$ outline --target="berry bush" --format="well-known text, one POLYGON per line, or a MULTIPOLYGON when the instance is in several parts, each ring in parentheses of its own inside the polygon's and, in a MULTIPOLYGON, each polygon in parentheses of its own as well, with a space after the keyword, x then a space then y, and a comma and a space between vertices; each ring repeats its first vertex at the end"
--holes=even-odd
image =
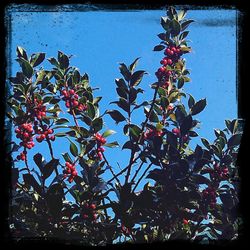
POLYGON ((152 99, 138 103, 138 96, 144 92, 140 84, 147 72, 143 70, 136 70, 138 58, 129 65, 121 63, 119 69, 122 77, 115 79, 116 89, 119 99, 111 103, 117 108, 107 110, 101 115, 98 107, 102 97, 95 96, 86 73, 82 74, 77 68, 70 65, 70 57, 59 50, 57 58, 48 58, 48 62, 52 65, 52 69, 44 69, 41 65, 45 59, 45 53, 38 53, 28 56, 26 50, 17 46, 17 61, 22 69, 10 78, 12 92, 8 98, 9 110, 6 115, 15 127, 7 159, 12 167, 12 190, 10 227, 14 238, 30 237, 55 238, 66 240, 77 240, 85 245, 102 245, 129 242, 134 243, 145 243, 178 239, 209 241, 222 239, 231 240, 237 238, 241 220, 238 210, 240 180, 237 165, 237 158, 242 132, 237 119, 224 121, 227 128, 214 130, 216 138, 212 143, 201 137, 201 143, 192 148, 189 143, 199 137, 197 130, 200 122, 196 117, 206 106, 206 99, 196 100, 191 94, 185 93, 185 84, 190 84, 190 71, 186 68, 185 55, 192 51, 186 39, 189 33, 186 28, 194 21, 186 18, 187 12, 183 10, 177 11, 171 6, 161 21, 163 32, 159 34, 160 44, 153 48, 163 54, 155 73, 156 81, 151 84, 152 99), (127 163, 123 162, 119 172, 110 163, 104 149, 120 146, 118 142, 109 140, 114 130, 104 130, 104 119, 109 115, 116 124, 121 123, 123 130, 118 132, 127 140, 122 146, 122 150, 128 150, 130 155, 127 163), (59 141, 63 144, 63 152, 54 151, 54 144, 59 141), (140 112, 141 124, 135 124, 132 120, 136 112, 140 112), (42 155, 41 148, 48 148, 48 154, 42 155), (145 185, 141 184, 142 180, 149 180, 145 185), (107 171, 112 178, 107 179, 107 171))

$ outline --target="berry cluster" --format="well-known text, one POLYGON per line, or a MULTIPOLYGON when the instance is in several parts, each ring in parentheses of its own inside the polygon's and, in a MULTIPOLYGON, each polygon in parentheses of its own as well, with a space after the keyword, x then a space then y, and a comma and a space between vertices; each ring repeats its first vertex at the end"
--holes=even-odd
POLYGON ((69 177, 68 178, 69 183, 71 183, 75 177, 75 176, 79 175, 78 174, 76 170, 75 165, 70 163, 71 162, 66 162, 65 165, 66 169, 63 171, 64 177, 65 178, 69 177))
POLYGON ((159 131, 155 129, 151 129, 147 130, 144 134, 144 139, 152 139, 152 138, 157 136, 159 137, 163 135, 163 133, 160 129, 159 131))
POLYGON ((53 141, 55 140, 55 136, 54 135, 53 136, 54 130, 50 128, 46 125, 42 125, 41 127, 38 127, 38 123, 36 120, 34 123, 34 127, 33 127, 36 134, 38 134, 38 136, 36 138, 37 142, 41 142, 45 139, 47 139, 53 141))
POLYGON ((123 225, 121 225, 121 230, 124 235, 130 235, 130 230, 128 228, 123 225))
POLYGON ((41 99, 40 101, 36 98, 34 98, 34 102, 30 99, 27 100, 27 112, 30 113, 32 121, 35 117, 39 120, 46 116, 46 107, 47 106, 43 105, 43 101, 41 99))
POLYGON ((212 170, 210 174, 213 179, 220 180, 224 180, 228 178, 229 171, 227 167, 226 166, 222 167, 220 167, 219 163, 214 162, 214 168, 213 172, 212 170))
POLYGON ((85 203, 83 209, 83 214, 82 216, 84 220, 87 220, 96 221, 96 220, 98 216, 96 212, 96 206, 93 202, 92 204, 85 203))
POLYGON ((72 112, 72 110, 76 111, 76 110, 80 111, 84 111, 88 108, 87 107, 85 104, 79 103, 79 97, 77 93, 76 94, 74 89, 67 90, 65 89, 61 91, 61 95, 63 95, 63 98, 62 98, 65 102, 65 106, 68 108, 70 108, 70 112, 72 112))
POLYGON ((20 155, 17 156, 18 161, 19 160, 23 160, 23 162, 26 158, 27 151, 26 150, 26 149, 30 149, 34 147, 33 136, 32 132, 33 132, 32 124, 30 123, 24 123, 20 125, 15 129, 16 137, 22 140, 19 145, 24 147, 25 148, 23 152, 22 151, 20 155))
POLYGON ((180 49, 179 47, 173 46, 169 46, 165 49, 164 54, 168 57, 163 58, 163 61, 162 59, 161 64, 166 65, 171 65, 171 64, 176 62, 178 61, 180 57, 183 53, 180 49))
POLYGON ((173 73, 172 70, 169 69, 169 67, 173 66, 173 64, 177 62, 182 54, 182 52, 179 47, 173 46, 169 46, 165 49, 164 53, 166 56, 160 62, 162 65, 155 74, 157 74, 156 75, 158 79, 160 83, 161 81, 163 89, 168 87, 170 83, 169 81, 170 77, 173 73))
POLYGON ((216 202, 216 192, 215 188, 211 187, 208 187, 202 191, 202 195, 203 197, 204 203, 209 205, 212 209, 215 208, 216 202))
MULTIPOLYGON (((179 128, 173 128, 172 130, 173 134, 174 134, 178 137, 181 137, 181 133, 179 128)), ((187 133, 186 135, 182 136, 182 140, 184 143, 188 141, 189 139, 189 137, 187 133)))
POLYGON ((102 154, 105 150, 102 146, 103 145, 106 143, 106 140, 101 134, 97 133, 95 134, 95 138, 97 142, 97 155, 100 160, 102 160, 103 157, 102 154))

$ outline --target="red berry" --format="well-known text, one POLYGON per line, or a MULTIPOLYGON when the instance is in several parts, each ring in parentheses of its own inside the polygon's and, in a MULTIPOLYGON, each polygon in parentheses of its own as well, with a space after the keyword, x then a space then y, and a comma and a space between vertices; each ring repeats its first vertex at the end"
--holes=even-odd
POLYGON ((55 141, 55 136, 53 135, 48 138, 52 141, 55 141))
POLYGON ((65 104, 65 105, 68 109, 70 106, 70 104, 68 100, 65 104))
POLYGON ((53 130, 52 129, 48 129, 48 134, 53 134, 53 130))
POLYGON ((166 65, 167 64, 167 60, 165 59, 164 59, 160 61, 161 64, 166 65))
POLYGON ((74 107, 78 106, 79 102, 75 100, 72 102, 72 104, 74 107))
POLYGON ((87 214, 83 214, 83 219, 87 219, 88 217, 88 215, 87 214))
POLYGON ((180 134, 180 130, 178 128, 174 128, 173 127, 172 132, 177 135, 180 134))
POLYGON ((165 67, 161 67, 157 70, 162 73, 165 72, 165 67))
POLYGON ((95 204, 91 204, 89 207, 94 210, 95 208, 96 210, 96 205, 95 204))
POLYGON ((183 224, 186 225, 189 223, 187 219, 183 219, 183 224))
POLYGON ((45 134, 41 134, 40 136, 41 140, 44 140, 46 136, 45 134))
POLYGON ((169 65, 172 64, 172 60, 170 59, 168 59, 167 62, 169 65))
POLYGON ((77 176, 77 171, 74 170, 71 174, 74 176, 77 176))

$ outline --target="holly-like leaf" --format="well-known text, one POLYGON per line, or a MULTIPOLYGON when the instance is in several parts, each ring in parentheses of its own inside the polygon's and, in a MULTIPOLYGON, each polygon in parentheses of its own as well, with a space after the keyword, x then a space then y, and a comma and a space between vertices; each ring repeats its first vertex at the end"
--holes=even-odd
POLYGON ((116 121, 117 125, 119 122, 125 121, 127 119, 117 110, 108 110, 106 113, 110 115, 112 119, 116 121))
POLYGON ((119 147, 119 145, 117 141, 115 141, 113 142, 104 144, 104 146, 112 148, 117 147, 119 147))
POLYGON ((195 115, 201 112, 206 106, 206 99, 202 99, 200 100, 194 104, 192 108, 191 109, 191 115, 195 115))
POLYGON ((240 145, 241 137, 242 139, 242 134, 234 134, 233 136, 229 138, 227 145, 228 145, 228 148, 232 148, 237 146, 240 145))
POLYGON ((181 133, 183 136, 187 134, 190 129, 192 128, 192 124, 193 120, 191 115, 189 115, 185 117, 182 121, 181 126, 180 124, 180 129, 181 133))
POLYGON ((42 190, 40 186, 37 182, 33 175, 29 174, 23 174, 23 179, 25 184, 29 186, 33 187, 34 190, 39 194, 43 193, 42 192, 42 190))
POLYGON ((30 63, 32 67, 36 67, 37 66, 43 62, 45 58, 45 53, 38 53, 34 54, 31 56, 30 63))
POLYGON ((184 21, 181 25, 181 31, 183 31, 193 22, 195 21, 193 20, 186 20, 188 21, 184 21))
POLYGON ((140 58, 141 57, 137 58, 136 58, 132 64, 130 65, 129 69, 132 74, 134 70, 137 65, 140 58))
POLYGON ((124 63, 120 63, 120 68, 119 66, 120 72, 123 76, 126 81, 129 81, 131 76, 131 74, 127 67, 124 63))
POLYGON ((130 86, 136 86, 140 84, 138 83, 140 83, 142 79, 144 74, 145 74, 147 73, 143 70, 139 70, 139 71, 134 72, 131 77, 130 84, 130 86))
POLYGON ((59 162, 59 160, 57 159, 53 159, 51 160, 47 163, 44 165, 42 173, 43 173, 43 176, 42 176, 44 180, 48 178, 56 168, 58 166, 59 162))
POLYGON ((23 74, 28 78, 31 78, 33 74, 33 68, 28 61, 23 58, 19 58, 17 59, 16 59, 19 63, 22 69, 23 74))
POLYGON ((64 52, 58 51, 58 60, 60 67, 60 68, 64 69, 68 68, 69 64, 69 60, 68 56, 63 53, 64 52))
POLYGON ((24 58, 22 59, 28 60, 28 57, 26 52, 25 49, 19 46, 17 46, 16 53, 18 58, 24 58))
POLYGON ((153 50, 154 51, 161 51, 166 48, 165 47, 164 45, 156 45, 153 50))
POLYGON ((116 133, 116 131, 112 130, 106 130, 102 135, 103 137, 107 137, 111 135, 116 133))
POLYGON ((174 37, 178 35, 179 35, 179 34, 181 30, 181 26, 179 22, 177 20, 173 19, 171 25, 171 35, 174 37))
POLYGON ((76 145, 71 141, 70 142, 70 151, 73 156, 77 157, 79 153, 78 154, 78 149, 76 145))
POLYGON ((65 118, 59 118, 59 119, 55 121, 55 125, 60 125, 65 124, 69 122, 69 120, 65 118))

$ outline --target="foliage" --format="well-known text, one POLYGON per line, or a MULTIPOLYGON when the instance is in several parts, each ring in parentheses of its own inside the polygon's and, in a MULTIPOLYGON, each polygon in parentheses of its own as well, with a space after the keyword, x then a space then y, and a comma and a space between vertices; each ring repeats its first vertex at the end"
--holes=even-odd
POLYGON ((121 78, 115 79, 116 89, 119 99, 110 103, 115 107, 100 114, 99 105, 101 98, 95 96, 87 74, 70 65, 70 57, 59 51, 56 58, 47 58, 53 69, 44 69, 41 65, 47 56, 43 53, 37 53, 29 56, 23 48, 17 47, 17 60, 22 70, 9 79, 14 90, 7 102, 12 111, 6 114, 15 127, 16 138, 12 142, 8 158, 12 163, 12 180, 11 225, 13 237, 58 237, 66 240, 77 239, 84 245, 103 245, 122 242, 149 243, 147 242, 181 239, 197 240, 236 239, 241 221, 238 212, 239 175, 236 162, 242 133, 237 120, 225 120, 225 130, 214 130, 216 138, 212 143, 201 137, 201 144, 192 149, 189 145, 192 139, 199 136, 197 129, 200 123, 196 117, 206 106, 206 98, 196 101, 191 94, 185 93, 184 86, 190 82, 189 73, 183 55, 192 51, 186 40, 189 32, 185 29, 194 21, 185 18, 186 11, 177 11, 170 6, 166 16, 160 19, 164 32, 159 34, 160 44, 154 47, 154 51, 164 51, 165 56, 161 61, 162 66, 155 72, 157 80, 151 86, 154 93, 151 99, 138 104, 138 96, 144 92, 140 85, 147 71, 136 69, 139 58, 135 59, 130 65, 120 64, 121 78), (116 173, 104 153, 106 147, 117 147, 120 143, 108 139, 116 132, 112 130, 103 131, 104 118, 108 115, 116 122, 123 124, 123 134, 127 138, 122 148, 130 151, 130 157, 126 166, 116 173), (33 147, 39 149, 39 144, 47 146, 49 154, 44 157, 41 153, 31 154, 33 147), (53 144, 59 141, 65 143, 64 152, 54 152, 53 144), (139 124, 132 123, 135 112, 141 112, 145 119, 139 124), (106 180, 102 175, 110 170, 113 178, 106 180), (140 182, 146 178, 149 182, 141 188, 140 182), (122 173, 126 177, 122 183, 122 173), (115 193, 117 199, 113 199, 115 193))

